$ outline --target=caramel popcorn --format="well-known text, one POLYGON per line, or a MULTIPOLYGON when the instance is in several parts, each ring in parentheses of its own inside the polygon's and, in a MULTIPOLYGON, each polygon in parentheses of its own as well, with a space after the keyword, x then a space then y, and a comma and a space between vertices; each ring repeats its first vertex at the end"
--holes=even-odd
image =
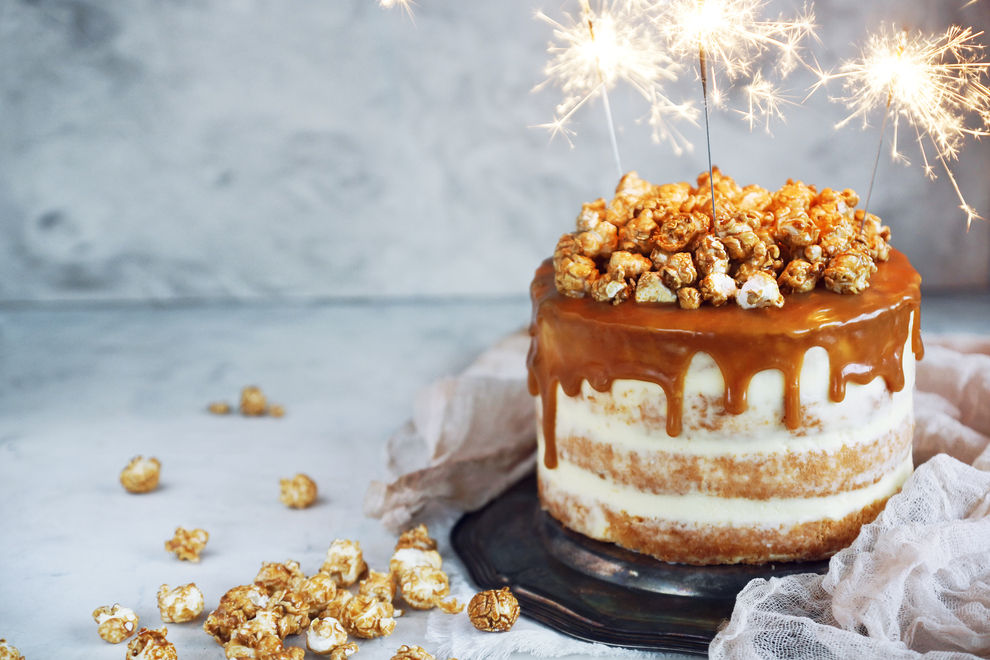
POLYGON ((202 529, 187 530, 179 526, 175 532, 173 538, 165 542, 165 549, 169 552, 174 553, 178 559, 195 562, 200 562, 200 554, 205 547, 209 537, 209 533, 202 529))
POLYGON ((344 608, 342 622, 349 633, 356 637, 368 639, 390 635, 395 628, 394 609, 391 603, 381 601, 371 596, 363 595, 357 595, 352 598, 344 608))
POLYGON ((397 649, 396 653, 392 656, 391 660, 436 660, 434 656, 421 647, 415 646, 402 645, 397 649))
POLYGON ((317 573, 304 581, 299 588, 299 593, 307 603, 310 616, 326 609, 336 596, 338 591, 336 584, 328 574, 322 573, 317 573))
POLYGON ((611 202, 601 199, 583 206, 574 233, 562 235, 554 252, 555 285, 561 294, 578 298, 589 296, 596 301, 621 304, 631 299, 639 303, 677 303, 684 309, 695 309, 703 303, 718 306, 734 300, 746 308, 783 305, 782 293, 801 293, 814 290, 820 283, 832 291, 857 294, 866 288, 877 263, 890 258, 890 230, 875 216, 853 208, 860 201, 853 190, 818 189, 792 179, 774 193, 752 184, 743 188, 715 168, 712 181, 716 192, 718 216, 713 222, 708 172, 702 173, 694 187, 687 183, 652 186, 632 172, 623 177, 611 202), (732 292, 728 280, 713 275, 730 275, 745 295, 732 292), (777 293, 765 278, 776 280, 777 293))
POLYGON ((194 582, 170 590, 167 584, 161 584, 157 596, 157 601, 162 621, 166 623, 181 623, 195 620, 202 612, 204 608, 204 596, 194 582))
POLYGON ((4 639, 0 639, 0 660, 25 660, 24 657, 17 648, 10 644, 4 639))
POLYGON ((213 637, 220 645, 228 642, 233 631, 244 622, 254 618, 260 610, 268 604, 270 597, 259 586, 251 584, 233 587, 222 596, 218 608, 209 614, 203 626, 204 630, 213 637))
POLYGON ((394 548, 396 551, 407 548, 414 548, 420 550, 427 551, 436 550, 437 546, 436 540, 429 536, 428 528, 424 523, 401 533, 394 548))
POLYGON ((98 634, 105 641, 112 644, 118 644, 135 633, 139 619, 137 614, 129 608, 123 607, 118 604, 111 606, 103 606, 94 610, 92 614, 94 620, 98 625, 98 634))
POLYGON ((344 610, 346 606, 353 597, 353 594, 343 589, 341 589, 336 592, 335 596, 330 599, 322 610, 319 615, 320 618, 329 618, 342 619, 344 610))
POLYGON ((155 490, 159 483, 161 463, 157 458, 145 458, 139 455, 133 458, 123 470, 120 475, 120 482, 127 491, 133 493, 145 493, 155 490))
POLYGON ((690 310, 699 308, 702 302, 702 297, 700 292, 698 289, 691 287, 685 287, 677 290, 677 295, 679 306, 683 309, 690 310))
POLYGON ((306 576, 301 569, 299 563, 293 560, 288 560, 284 563, 270 562, 263 562, 261 568, 255 577, 254 584, 261 588, 271 595, 278 591, 293 591, 301 587, 306 580, 306 576))
POLYGON ((357 582, 367 569, 359 543, 342 539, 338 539, 333 541, 327 551, 325 560, 320 571, 329 575, 335 581, 338 586, 349 586, 357 582))
POLYGON ((126 658, 136 660, 179 660, 174 645, 166 639, 167 628, 163 626, 157 630, 142 628, 134 639, 130 641, 128 645, 126 658))
POLYGON ((425 550, 413 547, 397 547, 390 561, 390 571, 397 576, 409 570, 421 567, 429 567, 437 569, 442 568, 442 559, 439 553, 434 550, 425 550))
POLYGON ((309 604, 302 595, 291 591, 280 591, 273 595, 263 610, 257 616, 264 614, 274 616, 276 631, 279 637, 283 639, 287 636, 298 633, 309 624, 309 604))
POLYGON ((272 404, 269 409, 269 414, 271 417, 280 418, 285 415, 285 409, 283 405, 277 404, 272 404))
POLYGON ((655 271, 648 271, 641 274, 637 282, 635 293, 635 300, 639 303, 649 302, 666 303, 676 302, 678 296, 663 283, 661 274, 655 271))
POLYGON ((771 275, 761 271, 755 273, 747 279, 738 292, 736 298, 738 304, 745 309, 765 307, 781 307, 784 303, 783 297, 780 293, 777 282, 771 275))
POLYGON ((380 600, 390 602, 394 599, 396 588, 395 576, 390 572, 387 573, 370 570, 366 578, 361 581, 359 585, 359 594, 372 596, 380 600))
POLYGON ((468 614, 473 625, 479 630, 489 632, 503 632, 509 630, 518 618, 520 612, 518 602, 507 586, 499 590, 489 590, 480 592, 473 596, 468 606, 468 614))
POLYGON ((261 416, 265 414, 267 410, 267 400, 261 389, 255 386, 247 386, 242 389, 240 400, 240 412, 246 416, 261 416))
POLYGON ((335 618, 328 617, 314 619, 310 624, 306 634, 306 643, 309 650, 318 655, 330 655, 332 651, 347 644, 348 636, 342 624, 335 618))
POLYGON ((208 411, 213 414, 218 415, 225 415, 230 414, 231 410, 230 404, 226 402, 211 402, 208 406, 208 411))
POLYGON ((836 293, 845 294, 859 294, 869 286, 869 276, 876 270, 876 266, 868 256, 860 252, 854 251, 846 251, 832 258, 825 269, 823 275, 826 288, 836 293))
POLYGON ((280 501, 290 508, 307 508, 315 502, 317 497, 317 487, 315 482, 305 474, 299 473, 290 479, 280 479, 280 486, 281 490, 280 501))
POLYGON ((735 300, 737 293, 737 288, 736 281, 731 277, 724 273, 715 272, 707 275, 699 282, 698 289, 703 300, 710 303, 714 306, 720 306, 731 300, 735 300))

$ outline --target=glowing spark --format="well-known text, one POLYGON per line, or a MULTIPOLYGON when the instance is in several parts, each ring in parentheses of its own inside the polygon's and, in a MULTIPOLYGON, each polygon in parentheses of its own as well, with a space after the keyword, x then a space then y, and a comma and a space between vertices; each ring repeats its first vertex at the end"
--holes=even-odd
POLYGON ((413 15, 411 7, 415 3, 410 0, 379 0, 380 7, 387 9, 391 9, 397 6, 401 8, 411 19, 413 15))
POLYGON ((964 199, 948 162, 957 159, 966 136, 982 137, 990 134, 990 91, 983 79, 990 71, 990 62, 979 61, 985 47, 974 41, 983 33, 954 26, 941 35, 932 36, 900 30, 883 30, 871 36, 859 59, 844 63, 837 73, 819 72, 820 78, 814 90, 833 80, 842 80, 845 95, 831 98, 846 105, 851 113, 836 125, 838 129, 859 116, 866 128, 869 114, 880 106, 894 118, 892 158, 907 160, 898 150, 898 128, 902 118, 913 128, 926 175, 934 180, 935 172, 929 158, 929 149, 942 165, 960 201, 960 208, 967 214, 967 228, 974 219, 982 219, 964 199), (971 127, 966 124, 966 115, 973 113, 979 118, 979 126, 971 127))
POLYGON ((757 73, 752 73, 763 56, 769 52, 776 55, 774 64, 780 76, 785 76, 798 65, 807 65, 801 55, 801 44, 807 38, 816 36, 813 12, 806 6, 795 19, 787 20, 782 16, 773 21, 760 18, 768 0, 670 0, 657 17, 656 24, 668 41, 671 52, 680 57, 696 58, 701 52, 713 70, 711 96, 713 106, 722 106, 722 95, 718 86, 717 75, 720 70, 731 81, 747 76, 753 76, 747 90, 749 110, 741 113, 751 126, 763 121, 782 117, 780 105, 785 102, 776 88, 757 73))
POLYGON ((545 69, 547 80, 535 89, 540 89, 549 84, 559 87, 565 97, 557 107, 554 121, 543 126, 551 129, 553 135, 569 133, 564 127, 574 114, 592 98, 602 96, 620 82, 627 84, 650 104, 649 118, 654 140, 668 142, 678 155, 692 146, 671 124, 671 120, 683 119, 694 120, 697 111, 690 104, 676 103, 663 93, 662 83, 675 79, 679 67, 656 44, 656 40, 642 23, 642 0, 603 0, 597 10, 592 9, 588 0, 582 0, 582 16, 567 15, 559 22, 538 11, 536 16, 553 27, 553 39, 548 47, 550 59, 545 69))
POLYGON ((746 111, 736 110, 747 122, 751 131, 757 123, 762 122, 767 133, 771 133, 771 121, 776 120, 784 121, 784 116, 780 106, 784 104, 795 105, 793 101, 786 98, 779 89, 757 72, 749 84, 745 85, 743 89, 747 99, 748 107, 746 111))

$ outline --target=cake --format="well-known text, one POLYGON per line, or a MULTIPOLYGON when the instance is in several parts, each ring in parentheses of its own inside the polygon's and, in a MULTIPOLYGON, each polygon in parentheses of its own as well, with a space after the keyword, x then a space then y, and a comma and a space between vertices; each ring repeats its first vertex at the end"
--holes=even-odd
POLYGON ((586 203, 578 217, 578 230, 561 237, 553 257, 538 268, 533 281, 529 387, 537 402, 539 498, 544 509, 568 529, 667 561, 703 565, 824 559, 850 543, 911 474, 914 362, 922 356, 919 327, 920 278, 905 256, 889 246, 890 229, 859 209, 854 191, 821 190, 790 180, 776 193, 754 186, 742 187, 714 170, 716 219, 713 223, 709 176, 705 172, 693 187, 686 183, 653 186, 631 172, 621 179, 614 200, 586 203))

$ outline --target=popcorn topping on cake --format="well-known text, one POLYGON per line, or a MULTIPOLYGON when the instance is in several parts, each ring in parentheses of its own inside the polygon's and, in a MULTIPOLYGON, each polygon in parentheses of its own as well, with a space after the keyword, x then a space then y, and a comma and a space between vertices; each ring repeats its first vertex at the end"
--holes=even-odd
POLYGON ((743 187, 714 169, 717 217, 713 223, 708 172, 698 176, 696 188, 684 183, 653 186, 632 172, 623 176, 610 203, 602 199, 584 204, 577 218, 575 232, 561 236, 553 254, 556 289, 563 295, 578 298, 588 296, 599 302, 676 303, 683 309, 696 309, 703 304, 718 306, 734 301, 744 308, 782 307, 785 293, 805 293, 820 285, 838 294, 857 294, 868 288, 877 263, 889 259, 890 230, 875 216, 853 208, 860 201, 854 190, 822 190, 791 179, 775 193, 754 185, 743 187))

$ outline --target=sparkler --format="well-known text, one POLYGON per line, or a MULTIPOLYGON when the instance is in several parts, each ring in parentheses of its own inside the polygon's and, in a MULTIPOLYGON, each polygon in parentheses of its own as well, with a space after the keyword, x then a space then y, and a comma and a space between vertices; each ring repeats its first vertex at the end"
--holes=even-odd
POLYGON ((663 93, 662 85, 665 81, 674 80, 679 67, 663 50, 656 47, 656 41, 643 23, 643 0, 602 0, 597 10, 593 10, 588 0, 580 0, 581 16, 566 15, 565 20, 557 21, 538 11, 536 16, 553 27, 553 39, 548 48, 550 59, 545 70, 548 79, 535 88, 540 89, 549 84, 558 85, 565 97, 557 107, 554 121, 541 126, 551 130, 552 137, 561 133, 570 142, 567 123, 579 109, 596 96, 602 96, 617 169, 622 173, 607 91, 620 82, 626 83, 650 104, 649 119, 655 142, 667 141, 678 155, 692 146, 673 126, 669 119, 686 119, 693 122, 697 112, 690 104, 676 103, 663 93))
MULTIPOLYGON (((715 218, 715 201, 709 120, 709 62, 723 71, 730 81, 750 74, 761 56, 771 50, 777 53, 776 66, 783 77, 800 64, 805 64, 800 55, 800 45, 805 38, 814 34, 814 16, 807 7, 794 20, 761 20, 761 14, 768 0, 670 0, 655 21, 673 53, 688 57, 697 55, 704 102, 706 137, 712 201, 712 214, 715 218)), ((780 106, 784 101, 776 88, 757 71, 747 89, 749 110, 742 113, 753 128, 759 114, 765 116, 768 130, 771 118, 782 118, 780 106)), ((718 104, 717 78, 713 69, 711 94, 718 104)))
POLYGON ((413 4, 412 0, 379 0, 380 7, 387 9, 391 9, 397 6, 400 7, 411 19, 413 16, 411 6, 413 4))
MULTIPOLYGON (((942 166, 967 216, 967 229, 974 219, 982 219, 964 198, 948 162, 957 159, 966 136, 982 137, 990 134, 990 89, 983 80, 990 70, 990 63, 979 60, 985 48, 975 41, 983 33, 953 26, 943 34, 933 36, 901 30, 883 30, 871 36, 860 58, 843 64, 837 73, 819 72, 819 79, 812 91, 834 80, 842 80, 845 95, 831 98, 846 105, 851 113, 835 126, 840 129, 858 116, 866 128, 868 115, 880 105, 884 109, 877 163, 888 118, 893 117, 892 159, 908 162, 898 148, 899 123, 902 118, 913 128, 926 175, 931 179, 937 178, 928 150, 942 166), (966 125, 966 114, 975 114, 980 120, 976 127, 966 125)), ((870 191, 876 175, 876 163, 871 176, 870 191)))

